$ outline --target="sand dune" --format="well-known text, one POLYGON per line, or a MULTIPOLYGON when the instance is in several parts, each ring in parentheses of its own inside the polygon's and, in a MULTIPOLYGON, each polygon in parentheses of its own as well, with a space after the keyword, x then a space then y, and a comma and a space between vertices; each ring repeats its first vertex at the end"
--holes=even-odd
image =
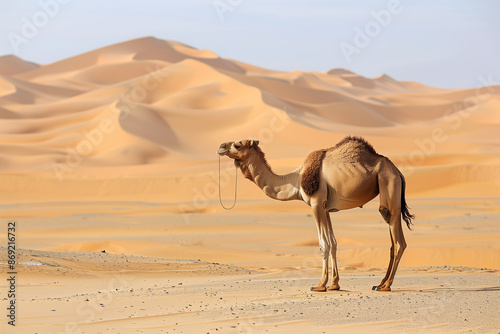
MULTIPOLYGON (((500 121, 499 105, 500 87, 496 86, 473 89, 442 90, 413 83, 399 82, 385 75, 370 79, 342 69, 332 70, 326 73, 306 72, 278 72, 219 57, 211 51, 195 49, 182 43, 145 38, 106 47, 48 65, 37 65, 25 62, 13 56, 6 56, 1 59, 0 104, 2 114, 0 159, 4 162, 0 167, 3 172, 32 172, 53 174, 54 163, 63 163, 70 151, 79 148, 85 155, 71 175, 85 174, 89 168, 131 167, 135 173, 149 173, 153 164, 167 172, 173 162, 183 161, 194 168, 202 161, 214 161, 213 148, 224 140, 249 136, 258 137, 268 144, 270 161, 291 158, 294 163, 315 148, 331 146, 346 134, 366 136, 381 153, 398 160, 401 167, 411 169, 409 194, 440 188, 440 194, 457 179, 470 183, 487 179, 493 181, 486 191, 488 196, 499 189, 499 166, 497 158, 500 149, 495 127, 500 121), (450 177, 449 183, 441 178, 442 172, 456 175, 459 164, 471 166, 460 170, 460 177, 450 177), (110 124, 110 134, 97 135, 102 120, 110 124), (435 156, 455 156, 453 166, 444 161, 440 165, 435 156), (412 187, 412 178, 428 180, 425 186, 412 187), (95 133, 95 143, 85 147, 88 133, 95 133), (491 156, 491 161, 477 155, 486 150, 491 156), (401 138, 396 146, 392 138, 401 138), (479 169, 484 177, 474 175, 479 169)), ((193 168, 193 177, 201 172, 193 168)))
MULTIPOLYGON (((370 79, 340 68, 326 72, 278 72, 219 57, 210 51, 196 49, 178 42, 144 38, 106 47, 51 64, 38 66, 11 56, 3 57, 1 63, 16 71, 0 71, 0 113, 3 118, 0 127, 0 169, 4 187, 13 191, 6 201, 23 202, 30 196, 28 189, 7 185, 9 173, 25 173, 43 185, 46 199, 60 200, 64 195, 67 182, 81 183, 79 194, 66 199, 78 201, 90 198, 105 187, 110 200, 121 198, 132 189, 145 194, 144 179, 156 180, 159 171, 167 183, 180 177, 189 178, 187 190, 179 188, 165 190, 165 197, 188 202, 193 201, 192 187, 203 188, 217 168, 214 149, 225 140, 248 137, 259 138, 271 163, 280 173, 294 169, 311 150, 331 146, 347 134, 364 136, 383 154, 394 160, 407 177, 409 196, 433 196, 433 192, 440 197, 497 196, 500 192, 500 173, 498 127, 500 120, 500 86, 445 90, 408 82, 399 82, 385 75, 370 79), (111 190, 106 185, 109 174, 123 178, 123 183, 115 182, 111 190), (97 182, 92 188, 86 186, 85 175, 91 175, 97 182)), ((250 183, 242 183, 242 193, 263 198, 250 183)), ((215 200, 215 193, 207 196, 215 200)))
POLYGON ((39 67, 37 64, 30 62, 25 61, 16 56, 12 55, 0 56, 0 73, 3 75, 14 75, 33 70, 39 67))

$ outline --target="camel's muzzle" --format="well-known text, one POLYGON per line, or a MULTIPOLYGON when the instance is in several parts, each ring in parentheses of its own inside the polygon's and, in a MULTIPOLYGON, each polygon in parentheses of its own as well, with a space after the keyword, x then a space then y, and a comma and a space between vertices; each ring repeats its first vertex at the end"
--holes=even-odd
POLYGON ((224 155, 230 150, 226 148, 226 144, 221 144, 218 150, 217 149, 217 154, 222 155, 224 155))

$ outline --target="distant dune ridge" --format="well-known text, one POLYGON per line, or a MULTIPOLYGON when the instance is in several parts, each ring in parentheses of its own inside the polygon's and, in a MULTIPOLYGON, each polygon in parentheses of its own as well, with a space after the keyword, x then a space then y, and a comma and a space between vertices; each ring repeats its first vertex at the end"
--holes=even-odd
MULTIPOLYGON (((334 69, 327 72, 279 72, 220 57, 208 50, 199 50, 181 43, 146 37, 105 47, 48 65, 37 65, 9 55, 0 58, 0 170, 4 189, 14 192, 8 200, 25 200, 32 190, 43 190, 50 199, 68 198, 68 183, 79 185, 72 198, 92 198, 97 195, 118 198, 143 194, 151 199, 191 201, 196 187, 210 199, 214 193, 203 188, 208 181, 213 183, 217 157, 215 151, 221 142, 249 137, 259 138, 271 164, 281 173, 292 169, 312 150, 332 146, 347 134, 365 137, 379 152, 391 158, 407 176, 409 196, 491 197, 500 195, 500 85, 476 88, 447 90, 429 87, 413 82, 399 82, 385 75, 370 79, 343 69, 334 69), (89 178, 96 182, 92 185, 82 182, 89 178), (124 185, 110 179, 123 180, 124 185)), ((250 198, 261 195, 244 182, 242 196, 250 198)))

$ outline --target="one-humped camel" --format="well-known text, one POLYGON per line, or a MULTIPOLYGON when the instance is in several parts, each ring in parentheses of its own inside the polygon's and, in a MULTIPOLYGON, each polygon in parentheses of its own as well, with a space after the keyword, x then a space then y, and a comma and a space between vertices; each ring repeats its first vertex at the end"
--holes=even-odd
POLYGON ((221 156, 225 155, 233 159, 236 166, 240 168, 244 176, 255 183, 268 197, 279 200, 302 200, 311 207, 316 221, 320 248, 323 262, 320 283, 310 290, 315 291, 340 290, 336 257, 337 244, 333 231, 329 213, 363 206, 380 193, 380 204, 379 211, 384 219, 389 225, 392 245, 390 251, 390 260, 386 275, 378 286, 372 288, 381 291, 389 291, 405 248, 406 244, 402 229, 401 216, 409 228, 414 216, 409 213, 405 198, 405 179, 396 166, 387 158, 376 153, 373 147, 361 138, 348 136, 332 148, 314 151, 307 156, 303 164, 291 173, 284 175, 276 175, 271 169, 258 145, 258 140, 246 139, 234 142, 228 142, 221 144, 217 152, 221 156), (329 258, 332 266, 332 283, 327 287, 329 275, 329 258))

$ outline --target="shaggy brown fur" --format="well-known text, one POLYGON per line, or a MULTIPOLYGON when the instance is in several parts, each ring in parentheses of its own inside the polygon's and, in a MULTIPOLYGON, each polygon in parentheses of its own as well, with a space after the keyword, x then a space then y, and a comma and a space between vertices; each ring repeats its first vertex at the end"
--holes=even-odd
POLYGON ((301 178, 301 187, 308 196, 312 195, 318 190, 320 182, 320 174, 322 162, 324 158, 326 151, 325 149, 321 150, 314 151, 308 155, 304 161, 303 166, 304 167, 301 178))
POLYGON ((378 155, 372 145, 362 138, 351 136, 347 136, 333 147, 326 149, 314 151, 307 156, 303 164, 304 168, 302 173, 301 182, 301 186, 305 193, 309 196, 313 195, 318 190, 320 182, 320 173, 323 160, 327 151, 339 149, 346 144, 354 141, 371 154, 378 155))
POLYGON ((337 149, 341 147, 346 143, 354 141, 361 145, 365 149, 370 153, 375 155, 379 155, 377 153, 371 144, 370 144, 364 139, 360 137, 352 136, 346 136, 345 138, 338 143, 333 147, 328 150, 332 150, 337 149))
POLYGON ((235 159, 234 162, 235 166, 240 168, 241 171, 245 178, 249 179, 250 181, 254 182, 254 180, 248 168, 248 165, 246 164, 241 160, 235 159))

